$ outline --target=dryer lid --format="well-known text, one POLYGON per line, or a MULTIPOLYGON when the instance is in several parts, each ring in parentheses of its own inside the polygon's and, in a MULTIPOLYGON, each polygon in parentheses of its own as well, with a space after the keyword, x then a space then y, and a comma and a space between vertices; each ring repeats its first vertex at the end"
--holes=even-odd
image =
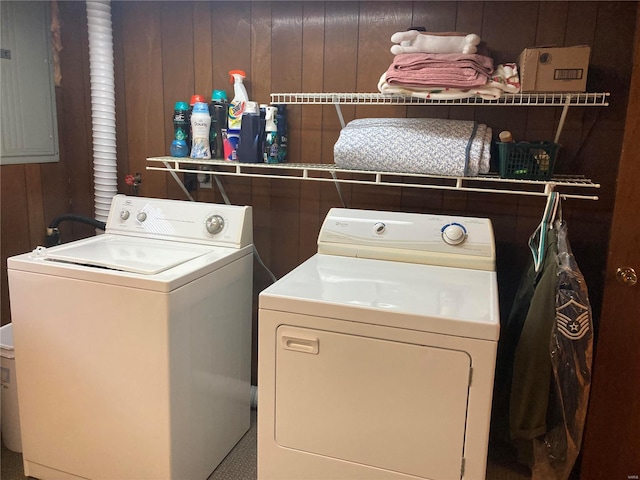
POLYGON ((298 267, 262 292, 259 301, 260 309, 265 309, 436 333, 496 341, 499 336, 499 311, 496 272, 470 269, 456 268, 320 254, 316 254, 298 267))

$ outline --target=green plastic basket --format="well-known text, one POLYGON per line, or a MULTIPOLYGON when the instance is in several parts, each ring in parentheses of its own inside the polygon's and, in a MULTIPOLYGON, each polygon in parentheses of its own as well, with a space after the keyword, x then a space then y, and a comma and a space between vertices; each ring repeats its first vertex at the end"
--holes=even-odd
POLYGON ((496 142, 499 149, 499 156, 500 176, 504 178, 538 180, 549 180, 553 174, 557 152, 561 145, 550 142, 526 142, 510 143, 496 142))

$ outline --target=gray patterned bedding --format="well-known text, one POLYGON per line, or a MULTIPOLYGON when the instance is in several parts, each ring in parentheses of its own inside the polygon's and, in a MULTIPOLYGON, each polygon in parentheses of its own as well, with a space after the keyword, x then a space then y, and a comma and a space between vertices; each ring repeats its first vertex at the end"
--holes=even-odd
POLYGON ((360 170, 371 170, 406 173, 416 173, 449 176, 476 176, 480 173, 488 173, 490 165, 490 149, 492 134, 491 128, 473 121, 421 118, 364 118, 351 121, 342 130, 334 148, 334 162, 338 167, 360 170))

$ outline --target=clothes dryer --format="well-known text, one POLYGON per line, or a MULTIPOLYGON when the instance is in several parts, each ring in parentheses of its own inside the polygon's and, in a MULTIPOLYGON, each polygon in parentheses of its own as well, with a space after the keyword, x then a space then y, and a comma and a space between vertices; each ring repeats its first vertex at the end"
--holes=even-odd
POLYGON ((248 429, 250 422, 251 321, 253 252, 251 208, 117 195, 112 201, 105 234, 8 258, 8 275, 15 347, 25 475, 42 479, 206 479, 248 429))
POLYGON ((317 253, 259 295, 258 438, 258 480, 349 479, 421 479, 440 480, 485 478, 491 404, 499 325, 499 317, 493 230, 489 219, 332 208, 321 227, 317 253))

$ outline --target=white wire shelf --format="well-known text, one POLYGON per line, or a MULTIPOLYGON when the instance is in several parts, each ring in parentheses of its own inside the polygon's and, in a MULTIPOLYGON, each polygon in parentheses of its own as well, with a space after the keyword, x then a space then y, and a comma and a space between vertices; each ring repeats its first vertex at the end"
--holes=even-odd
POLYGON ((395 105, 489 105, 512 106, 563 106, 567 105, 574 106, 608 106, 609 92, 595 93, 533 93, 503 94, 499 99, 489 100, 478 97, 473 97, 458 99, 430 99, 401 95, 390 95, 378 93, 335 93, 271 93, 271 104, 301 104, 305 105, 322 104, 395 105))
POLYGON ((598 196, 583 193, 601 187, 585 177, 561 175, 547 181, 535 180, 505 179, 492 174, 475 177, 460 177, 345 169, 332 164, 283 163, 279 164, 244 163, 221 160, 199 160, 166 156, 147 158, 147 170, 166 171, 173 175, 177 172, 229 176, 239 176, 255 178, 303 180, 365 185, 374 185, 454 191, 496 193, 531 196, 546 196, 553 191, 560 193, 564 198, 598 200, 598 196))

